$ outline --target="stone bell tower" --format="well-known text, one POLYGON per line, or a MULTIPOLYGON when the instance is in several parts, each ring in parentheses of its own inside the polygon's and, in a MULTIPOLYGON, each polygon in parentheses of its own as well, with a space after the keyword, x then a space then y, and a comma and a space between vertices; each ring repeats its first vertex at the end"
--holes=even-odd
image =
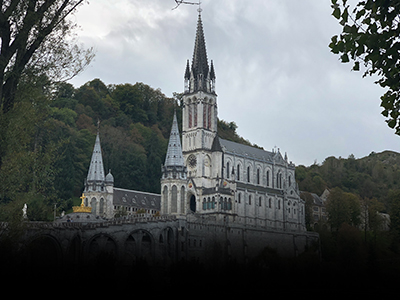
POLYGON ((209 66, 207 56, 205 40, 200 10, 198 17, 194 49, 191 66, 187 60, 187 63, 184 78, 185 88, 183 98, 182 150, 185 162, 188 169, 188 176, 192 178, 207 177, 212 176, 211 163, 211 150, 214 139, 217 135, 217 96, 215 92, 215 81, 216 79, 213 62, 209 66))
POLYGON ((187 210, 186 192, 187 186, 187 177, 182 150, 177 120, 175 111, 174 115, 172 127, 169 140, 165 163, 162 167, 161 190, 161 214, 186 214, 187 210))
POLYGON ((101 217, 109 218, 113 218, 113 193, 114 179, 111 173, 111 171, 105 176, 99 132, 98 130, 97 134, 91 160, 87 177, 84 183, 84 194, 86 197, 84 201, 85 206, 91 207, 91 213, 101 217))

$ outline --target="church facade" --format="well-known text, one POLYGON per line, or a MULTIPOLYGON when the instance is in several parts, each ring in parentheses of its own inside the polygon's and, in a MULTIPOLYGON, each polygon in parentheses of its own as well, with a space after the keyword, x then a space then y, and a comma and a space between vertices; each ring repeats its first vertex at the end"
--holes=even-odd
POLYGON ((228 220, 242 226, 251 226, 268 230, 294 232, 305 232, 305 203, 301 198, 295 179, 295 165, 277 150, 269 151, 237 143, 220 138, 217 131, 218 113, 217 96, 215 88, 216 78, 213 61, 209 64, 207 54, 202 21, 199 13, 192 62, 187 61, 184 76, 183 112, 182 121, 182 142, 176 115, 174 115, 165 162, 162 167, 161 194, 156 194, 130 190, 114 187, 114 179, 110 171, 105 175, 102 157, 99 133, 97 135, 88 174, 84 184, 85 205, 92 207, 92 214, 107 219, 123 215, 128 216, 140 212, 154 215, 159 212, 163 215, 187 216, 204 218, 209 217, 214 220, 228 220))
POLYGON ((305 217, 304 202, 301 198, 295 179, 295 165, 287 160, 287 154, 283 157, 279 150, 271 152, 218 138, 217 126, 218 116, 217 95, 215 91, 216 76, 213 62, 208 63, 202 20, 199 13, 193 57, 191 65, 187 61, 184 79, 184 85, 182 127, 182 145, 175 116, 173 124, 161 181, 161 213, 183 215, 189 214, 208 215, 218 218, 229 218, 241 224, 286 231, 305 231, 305 217))

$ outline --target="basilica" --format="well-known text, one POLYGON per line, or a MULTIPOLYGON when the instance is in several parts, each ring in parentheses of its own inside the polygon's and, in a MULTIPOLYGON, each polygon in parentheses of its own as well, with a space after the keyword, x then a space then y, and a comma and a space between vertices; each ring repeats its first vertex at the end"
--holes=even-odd
POLYGON ((192 61, 187 61, 184 76, 184 91, 182 103, 182 135, 180 135, 177 119, 174 115, 165 162, 162 167, 161 195, 114 187, 114 180, 110 170, 105 176, 99 134, 98 132, 84 189, 86 206, 92 207, 92 213, 102 218, 111 219, 121 210, 128 216, 140 212, 150 214, 170 215, 185 218, 211 218, 215 220, 228 220, 242 226, 256 227, 261 229, 284 232, 305 232, 305 209, 295 179, 295 165, 287 160, 287 155, 282 155, 279 149, 271 152, 219 138, 217 130, 218 106, 216 90, 216 74, 212 60, 208 61, 202 20, 199 12, 192 61))

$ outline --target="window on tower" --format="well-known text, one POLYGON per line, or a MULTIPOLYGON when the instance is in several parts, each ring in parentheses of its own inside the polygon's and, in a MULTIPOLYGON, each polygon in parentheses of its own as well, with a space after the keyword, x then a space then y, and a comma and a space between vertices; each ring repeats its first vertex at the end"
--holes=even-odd
POLYGON ((192 108, 190 102, 188 104, 188 127, 191 128, 192 126, 192 108))
POLYGON ((194 127, 197 127, 197 104, 196 102, 198 101, 194 101, 193 104, 193 112, 194 110, 193 116, 194 114, 193 119, 194 127))
POLYGON ((203 127, 206 128, 207 124, 207 105, 204 101, 203 103, 203 127))
POLYGON ((208 104, 208 124, 207 128, 210 129, 211 129, 211 106, 212 105, 208 104))

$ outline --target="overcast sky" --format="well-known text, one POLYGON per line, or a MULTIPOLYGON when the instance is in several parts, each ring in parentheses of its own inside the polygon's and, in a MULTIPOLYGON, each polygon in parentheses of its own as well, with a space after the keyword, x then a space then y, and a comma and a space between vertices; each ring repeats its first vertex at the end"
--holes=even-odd
MULTIPOLYGON (((390 150, 399 151, 400 138, 388 127, 380 113, 380 97, 385 91, 374 83, 374 78, 362 78, 362 73, 350 71, 352 65, 339 63, 337 56, 331 53, 328 47, 331 36, 341 33, 341 28, 331 13, 330 0, 202 0, 202 15, 208 58, 213 60, 217 79, 216 84, 219 118, 238 125, 238 134, 269 151, 275 146, 297 165, 310 165, 316 161, 321 164, 327 156, 346 157, 353 153, 357 159, 374 151, 390 150)), ((117 84, 143 82, 154 88, 159 88, 167 97, 172 97, 172 92, 183 92, 183 78, 187 59, 192 59, 198 11, 196 6, 182 5, 174 11, 175 0, 93 0, 80 8, 73 18, 81 28, 78 32, 80 44, 95 48, 96 56, 90 67, 83 73, 70 82, 77 87, 98 77, 106 84, 117 84)))

